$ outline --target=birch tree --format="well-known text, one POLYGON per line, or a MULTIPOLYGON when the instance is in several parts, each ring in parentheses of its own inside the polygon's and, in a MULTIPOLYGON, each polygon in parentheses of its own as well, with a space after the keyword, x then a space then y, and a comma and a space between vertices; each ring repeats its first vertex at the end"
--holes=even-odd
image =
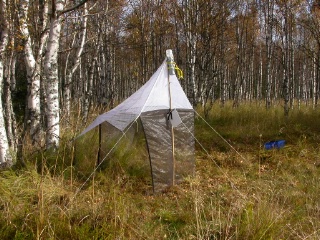
POLYGON ((218 36, 219 44, 219 55, 220 69, 219 73, 220 77, 220 101, 222 108, 225 104, 227 99, 227 91, 226 70, 226 39, 227 39, 226 35, 228 11, 227 10, 226 1, 221 0, 223 1, 219 1, 220 14, 220 18, 218 19, 219 23, 218 32, 219 32, 218 36))
MULTIPOLYGON (((8 46, 7 62, 5 68, 4 74, 3 95, 4 107, 5 119, 7 134, 9 146, 15 154, 16 152, 18 143, 18 136, 17 123, 15 114, 13 110, 12 95, 12 91, 14 91, 15 85, 15 80, 16 54, 14 50, 13 50, 15 43, 14 37, 10 37, 10 42, 8 46)), ((11 8, 10 13, 10 18, 11 20, 9 24, 10 32, 15 32, 15 22, 13 19, 14 12, 11 8)))
POLYGON ((61 27, 61 20, 60 16, 64 8, 65 2, 64 0, 57 0, 52 2, 50 17, 50 28, 47 46, 45 58, 44 63, 44 70, 46 97, 46 118, 47 122, 46 143, 46 147, 49 148, 60 145, 59 144, 60 129, 59 124, 60 119, 59 104, 59 95, 58 64, 58 55, 59 43, 61 27))
POLYGON ((283 65, 284 67, 283 72, 284 70, 283 77, 283 90, 284 108, 284 112, 285 116, 288 116, 290 107, 290 100, 292 100, 294 96, 290 95, 290 91, 293 86, 294 80, 294 52, 293 43, 294 21, 294 5, 291 1, 285 2, 287 1, 278 1, 278 6, 282 14, 281 19, 285 20, 282 26, 283 31, 282 32, 283 59, 284 61, 283 65))
MULTIPOLYGON (((73 56, 73 60, 72 63, 74 64, 67 64, 71 61, 69 61, 70 54, 68 54, 67 60, 65 66, 65 73, 64 94, 64 112, 68 118, 70 116, 71 104, 71 89, 72 79, 75 72, 76 72, 80 65, 81 61, 81 56, 83 52, 85 43, 86 43, 87 21, 87 17, 88 12, 87 8, 87 4, 85 4, 84 7, 84 11, 83 15, 80 20, 81 22, 81 27, 82 31, 80 33, 80 43, 77 48, 75 56, 73 56)), ((72 48, 75 48, 75 44, 76 40, 78 34, 76 33, 74 36, 73 45, 72 43, 72 48)))
POLYGON ((49 28, 49 33, 44 62, 44 77, 45 83, 46 105, 46 118, 47 122, 46 137, 46 148, 48 149, 52 147, 58 147, 59 143, 60 133, 60 118, 59 89, 58 66, 58 54, 60 38, 62 24, 61 22, 64 14, 77 8, 81 6, 89 0, 83 0, 79 2, 75 5, 65 9, 66 0, 53 0, 51 3, 51 12, 49 12, 50 19, 49 28))
POLYGON ((196 70, 199 69, 197 76, 197 94, 196 99, 201 101, 204 111, 205 115, 208 113, 212 106, 212 104, 215 98, 215 91, 218 84, 218 62, 217 58, 218 52, 218 35, 217 33, 220 26, 216 24, 219 19, 220 15, 220 10, 214 2, 204 1, 200 3, 198 14, 198 21, 199 21, 197 29, 198 40, 197 53, 197 59, 196 70))
POLYGON ((15 39, 12 33, 16 32, 16 12, 14 6, 9 0, 7 10, 8 8, 7 14, 8 24, 9 22, 8 28, 11 36, 8 44, 6 56, 6 63, 4 68, 3 95, 2 97, 3 101, 4 113, 8 140, 9 146, 11 149, 12 153, 16 153, 18 143, 17 142, 18 139, 16 118, 15 114, 13 110, 12 95, 12 91, 14 91, 15 85, 15 73, 16 59, 17 55, 14 50, 15 43, 15 39))
MULTIPOLYGON (((265 74, 266 80, 266 92, 265 97, 266 107, 268 110, 271 106, 271 90, 272 78, 271 73, 272 53, 272 45, 273 39, 272 41, 273 33, 273 25, 274 21, 273 20, 274 4, 274 0, 267 0, 265 3, 264 9, 265 32, 265 38, 266 58, 265 74)), ((260 0, 260 5, 262 4, 260 0)))
MULTIPOLYGON (((15 70, 16 57, 15 52, 11 50, 8 54, 6 59, 7 59, 3 77, 4 77, 3 92, 4 109, 7 134, 9 146, 12 150, 15 153, 17 149, 17 140, 18 136, 17 131, 17 127, 16 118, 13 110, 12 97, 12 91, 14 84, 13 84, 15 76, 14 74, 15 70)), ((14 44, 14 39, 12 39, 10 49, 14 44)), ((12 29, 12 25, 11 24, 10 29, 12 29)))
POLYGON ((248 10, 246 5, 243 4, 241 0, 236 3, 237 4, 235 24, 235 28, 236 50, 236 60, 234 90, 234 100, 233 105, 234 107, 238 107, 240 103, 242 96, 244 88, 243 86, 245 83, 244 72, 246 61, 246 54, 245 49, 246 41, 245 37, 246 33, 247 32, 245 28, 247 27, 247 17, 246 15, 248 10))
POLYGON ((320 75, 320 29, 320 1, 318 0, 314 1, 311 7, 311 12, 310 19, 308 19, 305 26, 311 34, 312 37, 310 47, 310 56, 311 54, 313 64, 312 69, 312 103, 314 108, 318 105, 318 101, 320 88, 320 79, 319 81, 320 75))
POLYGON ((4 68, 6 61, 6 49, 8 45, 9 39, 9 31, 8 27, 9 25, 7 13, 8 14, 7 0, 1 0, 0 3, 0 167, 3 167, 12 165, 12 156, 10 155, 9 146, 5 125, 4 112, 2 98, 3 89, 4 73, 4 68))
POLYGON ((41 124, 40 119, 41 115, 40 110, 40 86, 42 57, 44 53, 45 46, 48 34, 47 33, 46 28, 48 9, 47 1, 40 1, 37 9, 39 14, 38 22, 41 39, 32 39, 29 31, 30 21, 28 17, 30 4, 29 0, 20 0, 19 5, 19 21, 20 31, 23 39, 24 45, 24 55, 26 66, 27 72, 28 92, 27 111, 25 116, 31 138, 33 143, 40 143, 41 137, 41 124), (38 42, 38 46, 37 48, 33 45, 38 42))
POLYGON ((198 4, 196 0, 188 0, 182 2, 182 12, 183 19, 182 17, 183 25, 184 29, 183 29, 186 42, 186 78, 188 82, 187 85, 187 95, 191 103, 191 104, 195 105, 197 102, 196 96, 198 95, 196 84, 196 80, 195 65, 196 59, 197 39, 197 35, 196 33, 198 21, 199 20, 198 15, 199 8, 198 4))

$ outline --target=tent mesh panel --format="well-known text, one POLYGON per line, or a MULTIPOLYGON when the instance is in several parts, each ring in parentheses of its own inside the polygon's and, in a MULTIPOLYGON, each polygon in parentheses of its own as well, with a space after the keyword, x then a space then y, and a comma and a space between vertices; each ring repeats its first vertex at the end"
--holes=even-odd
POLYGON ((168 110, 159 110, 143 113, 141 115, 141 119, 145 133, 149 151, 154 190, 156 192, 162 191, 169 186, 182 181, 185 176, 193 175, 195 166, 194 155, 194 141, 193 136, 189 133, 194 131, 194 127, 193 123, 194 115, 193 111, 183 110, 177 110, 183 122, 173 130, 173 134, 172 136, 171 127, 167 118, 167 114, 168 110), (173 157, 172 141, 172 137, 174 134, 174 155, 173 157))

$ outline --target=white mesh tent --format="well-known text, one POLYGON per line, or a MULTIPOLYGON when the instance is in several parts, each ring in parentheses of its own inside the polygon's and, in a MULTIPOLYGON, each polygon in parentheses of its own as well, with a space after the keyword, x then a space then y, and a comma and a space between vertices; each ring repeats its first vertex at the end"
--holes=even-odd
POLYGON ((152 76, 142 87, 123 102, 113 109, 97 117, 80 135, 84 135, 89 131, 99 126, 104 126, 101 130, 101 137, 105 139, 108 135, 118 131, 124 132, 136 121, 141 121, 147 145, 149 155, 154 192, 160 191, 169 186, 173 185, 179 182, 186 176, 193 174, 195 165, 194 154, 194 141, 193 137, 194 125, 194 113, 193 108, 186 96, 175 74, 172 51, 167 49, 167 56, 164 62, 152 76))

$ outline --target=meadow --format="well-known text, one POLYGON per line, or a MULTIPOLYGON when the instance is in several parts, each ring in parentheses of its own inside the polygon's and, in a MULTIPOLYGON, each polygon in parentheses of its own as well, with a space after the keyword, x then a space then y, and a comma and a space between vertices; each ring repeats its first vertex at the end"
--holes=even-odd
MULTIPOLYGON (((305 106, 291 109, 288 117, 284 117, 281 105, 266 110, 263 105, 246 103, 235 109, 230 104, 222 108, 217 104, 212 106, 205 119, 200 107, 195 117, 196 157, 196 175, 186 178, 182 184, 174 186, 163 193, 153 194, 147 156, 142 139, 138 139, 134 148, 123 142, 116 147, 103 167, 94 171, 97 151, 94 134, 78 142, 72 140, 85 126, 85 122, 75 114, 64 130, 59 149, 51 152, 36 150, 26 142, 23 155, 27 166, 23 168, 15 167, 0 172, 0 239, 7 239, 189 239, 240 239, 320 239, 320 147, 320 110, 305 106), (280 149, 264 150, 264 144, 268 141, 281 139, 286 141, 286 146, 280 149)), ((96 109, 91 115, 89 122, 99 113, 96 109)))

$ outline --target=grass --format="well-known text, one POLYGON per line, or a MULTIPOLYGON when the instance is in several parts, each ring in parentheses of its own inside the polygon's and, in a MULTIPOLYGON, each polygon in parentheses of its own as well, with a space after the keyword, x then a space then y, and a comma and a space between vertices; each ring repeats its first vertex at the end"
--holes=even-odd
MULTIPOLYGON (((198 141, 196 145, 196 173, 194 177, 186 178, 182 184, 175 186, 160 194, 151 194, 151 182, 147 156, 143 141, 139 139, 132 143, 137 148, 128 148, 128 143, 124 140, 111 155, 107 162, 91 177, 97 158, 97 150, 94 146, 95 132, 76 145, 68 140, 81 130, 75 124, 63 133, 61 147, 55 152, 34 151, 31 147, 25 147, 26 169, 11 169, 0 172, 0 239, 7 239, 220 239, 320 239, 320 204, 318 200, 320 193, 320 152, 319 148, 320 126, 317 122, 320 111, 311 109, 293 109, 288 118, 284 118, 280 107, 274 107, 268 111, 254 104, 246 104, 237 109, 227 105, 224 109, 214 105, 206 121, 215 129, 213 130, 197 116, 195 122, 195 134, 198 141), (283 149, 264 151, 263 144, 269 140, 285 139, 287 143, 283 149)), ((76 118, 71 121, 77 122, 76 118)))

